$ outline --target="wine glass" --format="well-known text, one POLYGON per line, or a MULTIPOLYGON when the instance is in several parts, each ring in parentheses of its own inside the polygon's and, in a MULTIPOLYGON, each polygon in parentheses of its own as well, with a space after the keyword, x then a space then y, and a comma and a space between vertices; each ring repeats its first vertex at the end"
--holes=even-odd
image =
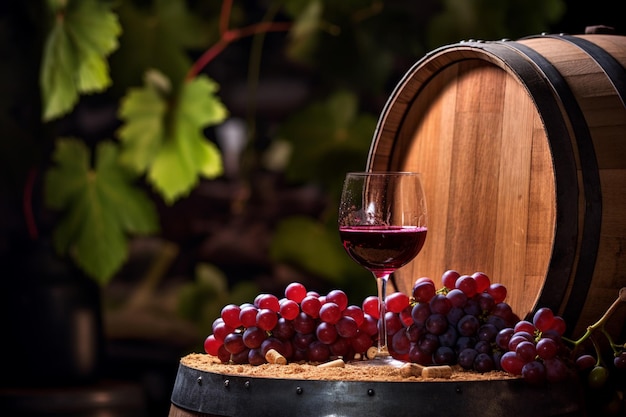
POLYGON ((386 364, 397 365, 388 350, 385 314, 386 289, 389 276, 395 271, 410 262, 421 250, 425 242, 427 231, 427 216, 425 199, 420 174, 411 172, 348 172, 345 178, 340 202, 338 222, 340 236, 344 248, 354 261, 373 273, 377 282, 379 311, 378 328, 378 352, 371 364, 386 364))

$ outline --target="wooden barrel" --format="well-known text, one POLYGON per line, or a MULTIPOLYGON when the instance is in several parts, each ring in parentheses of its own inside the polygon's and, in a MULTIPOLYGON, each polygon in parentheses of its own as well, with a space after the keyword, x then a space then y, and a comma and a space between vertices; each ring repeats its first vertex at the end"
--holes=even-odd
MULTIPOLYGON (((422 172, 429 211, 428 239, 418 258, 393 276, 396 288, 409 293, 416 278, 425 275, 437 280, 447 268, 463 273, 484 272, 508 288, 508 301, 519 316, 524 318, 540 307, 550 307, 567 321, 569 335, 580 335, 587 325, 594 323, 618 296, 618 289, 626 285, 626 36, 596 35, 542 35, 513 41, 463 42, 439 48, 418 61, 405 75, 388 100, 378 122, 367 164, 369 170, 405 170, 422 172)), ((624 308, 619 319, 611 320, 616 331, 623 332, 624 308)))
POLYGON ((181 364, 175 381, 169 417, 203 417, 234 416, 257 417, 265 416, 278 417, 311 416, 374 417, 386 416, 461 417, 476 415, 487 417, 499 417, 512 414, 517 417, 581 417, 585 415, 580 393, 580 385, 574 380, 552 385, 547 390, 545 386, 532 386, 520 379, 495 380, 438 380, 430 382, 335 381, 269 378, 229 375, 199 370, 181 364))

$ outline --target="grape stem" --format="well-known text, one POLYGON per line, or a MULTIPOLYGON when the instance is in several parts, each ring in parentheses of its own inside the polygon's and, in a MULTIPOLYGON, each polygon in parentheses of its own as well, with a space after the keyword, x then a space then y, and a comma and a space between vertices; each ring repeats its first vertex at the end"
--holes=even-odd
POLYGON ((609 334, 605 331, 604 326, 606 322, 620 305, 621 303, 626 302, 626 287, 623 287, 619 290, 617 299, 612 304, 605 312, 600 319, 593 324, 587 327, 586 332, 577 340, 564 339, 573 344, 575 348, 577 347, 586 340, 589 339, 593 345, 599 360, 600 360, 599 349, 595 341, 591 336, 598 328, 606 336, 614 352, 617 353, 617 347, 618 345, 614 344, 609 334))

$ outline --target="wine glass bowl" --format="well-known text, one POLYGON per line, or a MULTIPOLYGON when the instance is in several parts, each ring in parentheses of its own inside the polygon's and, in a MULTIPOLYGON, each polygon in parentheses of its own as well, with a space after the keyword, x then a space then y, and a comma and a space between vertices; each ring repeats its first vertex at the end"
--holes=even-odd
POLYGON ((385 320, 385 303, 387 282, 391 274, 414 259, 421 250, 425 242, 427 231, 427 215, 425 199, 420 174, 411 172, 351 172, 346 174, 343 186, 338 217, 339 234, 345 250, 353 260, 371 272, 376 278, 379 302, 378 339, 378 351, 373 364, 390 363, 393 359, 389 353, 385 320))

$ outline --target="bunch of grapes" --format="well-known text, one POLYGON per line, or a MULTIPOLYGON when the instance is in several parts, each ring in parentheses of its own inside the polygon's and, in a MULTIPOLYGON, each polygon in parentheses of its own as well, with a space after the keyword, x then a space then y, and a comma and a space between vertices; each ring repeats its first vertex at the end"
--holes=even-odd
POLYGON ((500 360, 501 350, 497 348, 496 339, 500 332, 515 325, 520 320, 505 301, 507 291, 504 285, 490 282, 489 276, 479 271, 471 275, 462 275, 454 270, 448 270, 441 275, 443 288, 437 289, 433 280, 427 277, 417 279, 412 289, 412 301, 403 306, 398 303, 390 303, 396 298, 396 293, 389 295, 387 306, 388 311, 386 316, 390 351, 394 357, 423 365, 460 365, 463 369, 481 372, 487 372, 500 369, 500 360), (401 329, 398 323, 404 324, 405 328, 401 329))
POLYGON ((571 362, 571 350, 564 344, 563 335, 566 329, 565 321, 559 316, 555 316, 551 309, 544 307, 535 312, 531 322, 527 320, 521 320, 513 328, 500 331, 498 345, 505 352, 501 358, 502 369, 514 375, 520 375, 527 381, 534 384, 541 384, 545 382, 559 382, 574 376, 575 368, 571 362))
POLYGON ((322 295, 308 290, 301 283, 293 282, 286 287, 284 297, 280 299, 272 294, 259 294, 253 302, 240 305, 230 304, 222 308, 220 317, 215 320, 212 327, 213 333, 205 339, 204 348, 207 353, 217 357, 224 363, 230 362, 240 364, 260 365, 267 362, 266 353, 273 348, 289 361, 299 361, 322 362, 338 357, 353 358, 357 353, 364 354, 377 338, 377 320, 357 305, 348 305, 348 297, 344 291, 336 289, 322 295))

